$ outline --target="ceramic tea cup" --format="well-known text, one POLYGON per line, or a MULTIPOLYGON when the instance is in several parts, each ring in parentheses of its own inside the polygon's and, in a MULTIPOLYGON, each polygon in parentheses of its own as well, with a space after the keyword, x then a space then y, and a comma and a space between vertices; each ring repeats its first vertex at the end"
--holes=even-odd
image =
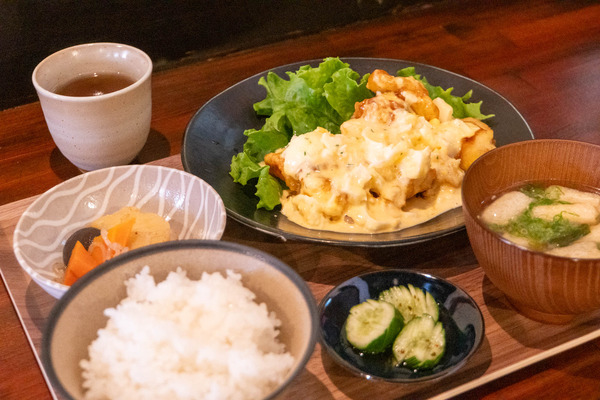
POLYGON ((152 62, 149 56, 141 50, 127 45, 115 43, 89 43, 66 48, 49 56, 39 63, 32 75, 32 81, 38 95, 47 125, 55 143, 63 155, 78 168, 85 171, 126 164, 133 161, 146 142, 150 130, 151 116, 151 86, 152 62))

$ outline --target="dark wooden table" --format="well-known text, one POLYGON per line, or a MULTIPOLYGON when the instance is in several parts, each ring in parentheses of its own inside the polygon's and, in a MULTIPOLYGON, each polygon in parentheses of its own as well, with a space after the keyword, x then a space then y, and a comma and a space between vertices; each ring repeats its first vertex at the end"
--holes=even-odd
MULTIPOLYGON (((404 11, 391 17, 281 42, 215 59, 200 61, 155 74, 153 78, 153 118, 151 135, 137 162, 146 163, 179 154, 186 125, 197 109, 212 97, 236 82, 261 71, 287 63, 330 56, 386 57, 430 64, 470 77, 497 91, 514 104, 528 122, 537 138, 568 138, 600 144, 600 110, 597 100, 600 96, 600 5, 593 1, 551 1, 533 0, 496 2, 450 1, 404 11)), ((57 150, 47 130, 39 103, 33 103, 0 112, 0 207, 36 195, 79 173, 57 150)), ((461 394, 460 398, 510 399, 515 398, 600 398, 600 339, 595 339, 461 394)), ((51 396, 5 286, 0 284, 0 399, 45 399, 51 396)), ((466 257, 472 265, 473 257, 467 242, 446 255, 452 244, 427 258, 427 250, 413 261, 414 268, 426 268, 437 262, 434 272, 444 267, 459 272, 466 257)), ((344 262, 342 250, 320 246, 319 268, 339 270, 344 262)), ((249 229, 233 223, 223 238, 244 243, 249 229)), ((264 245, 281 258, 287 256, 277 242, 264 245)), ((388 253, 369 259, 384 265, 394 254, 388 253)), ((321 272, 329 285, 337 284, 334 273, 321 272)), ((0 232, 2 242, 7 245, 12 239, 7 232, 0 232)), ((314 271, 300 271, 307 280, 314 271)), ((3 254, 0 264, 12 255, 3 254)))

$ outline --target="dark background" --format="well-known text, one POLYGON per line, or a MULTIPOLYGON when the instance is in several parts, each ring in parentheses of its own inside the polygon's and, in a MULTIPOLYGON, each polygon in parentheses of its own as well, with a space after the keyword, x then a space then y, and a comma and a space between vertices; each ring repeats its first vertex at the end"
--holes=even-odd
POLYGON ((313 33, 375 18, 421 4, 426 6, 427 2, 420 0, 236 0, 229 1, 177 0, 106 0, 52 0, 46 1, 0 0, 0 110, 35 101, 37 97, 31 81, 31 74, 39 61, 57 50, 81 43, 107 41, 125 43, 142 49, 153 59, 155 71, 192 61, 214 57, 308 33, 313 33))

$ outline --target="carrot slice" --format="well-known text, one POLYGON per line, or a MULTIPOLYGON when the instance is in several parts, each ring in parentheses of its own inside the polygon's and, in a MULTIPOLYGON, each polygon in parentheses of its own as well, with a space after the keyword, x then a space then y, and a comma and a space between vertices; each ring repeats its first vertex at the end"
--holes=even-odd
POLYGON ((88 251, 97 263, 99 264, 103 262, 112 257, 112 253, 106 244, 101 236, 96 236, 93 240, 89 247, 88 251))
POLYGON ((77 241, 72 251, 65 273, 64 284, 69 286, 71 285, 85 274, 97 266, 97 262, 85 248, 81 242, 77 241))
MULTIPOLYGON (((65 273, 64 284, 71 285, 86 273, 105 261, 111 258, 115 255, 115 249, 109 247, 104 240, 102 236, 96 236, 93 240, 88 251, 78 240, 73 249, 65 273)), ((108 230, 106 236, 109 242, 125 247, 129 244, 131 235, 136 218, 132 218, 116 225, 108 230)))
POLYGON ((135 217, 127 220, 116 225, 108 230, 107 235, 108 240, 112 243, 117 243, 124 247, 128 245, 135 221, 135 217))
POLYGON ((127 247, 130 243, 131 239, 131 235, 135 221, 135 217, 115 225, 106 232, 106 239, 111 243, 107 244, 102 236, 95 237, 89 248, 89 252, 92 256, 99 264, 112 258, 117 254, 121 254, 119 248, 127 247), (117 246, 113 246, 114 243, 117 246))

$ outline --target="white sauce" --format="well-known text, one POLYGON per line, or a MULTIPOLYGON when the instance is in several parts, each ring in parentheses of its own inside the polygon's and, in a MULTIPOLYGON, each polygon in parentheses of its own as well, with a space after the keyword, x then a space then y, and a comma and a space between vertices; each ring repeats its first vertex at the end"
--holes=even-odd
POLYGON ((448 118, 448 105, 439 99, 436 104, 446 104, 440 108, 444 121, 435 119, 430 122, 423 117, 412 113, 408 107, 387 111, 390 118, 375 118, 371 115, 347 121, 341 126, 341 134, 334 135, 322 128, 293 138, 282 153, 284 160, 283 173, 302 183, 298 193, 286 191, 282 198, 282 213, 294 222, 307 228, 344 232, 359 232, 368 233, 398 230, 422 223, 461 205, 460 189, 464 173, 460 166, 459 156, 463 139, 474 136, 475 128, 458 119, 448 118), (418 193, 422 193, 424 197, 414 197, 418 193))

